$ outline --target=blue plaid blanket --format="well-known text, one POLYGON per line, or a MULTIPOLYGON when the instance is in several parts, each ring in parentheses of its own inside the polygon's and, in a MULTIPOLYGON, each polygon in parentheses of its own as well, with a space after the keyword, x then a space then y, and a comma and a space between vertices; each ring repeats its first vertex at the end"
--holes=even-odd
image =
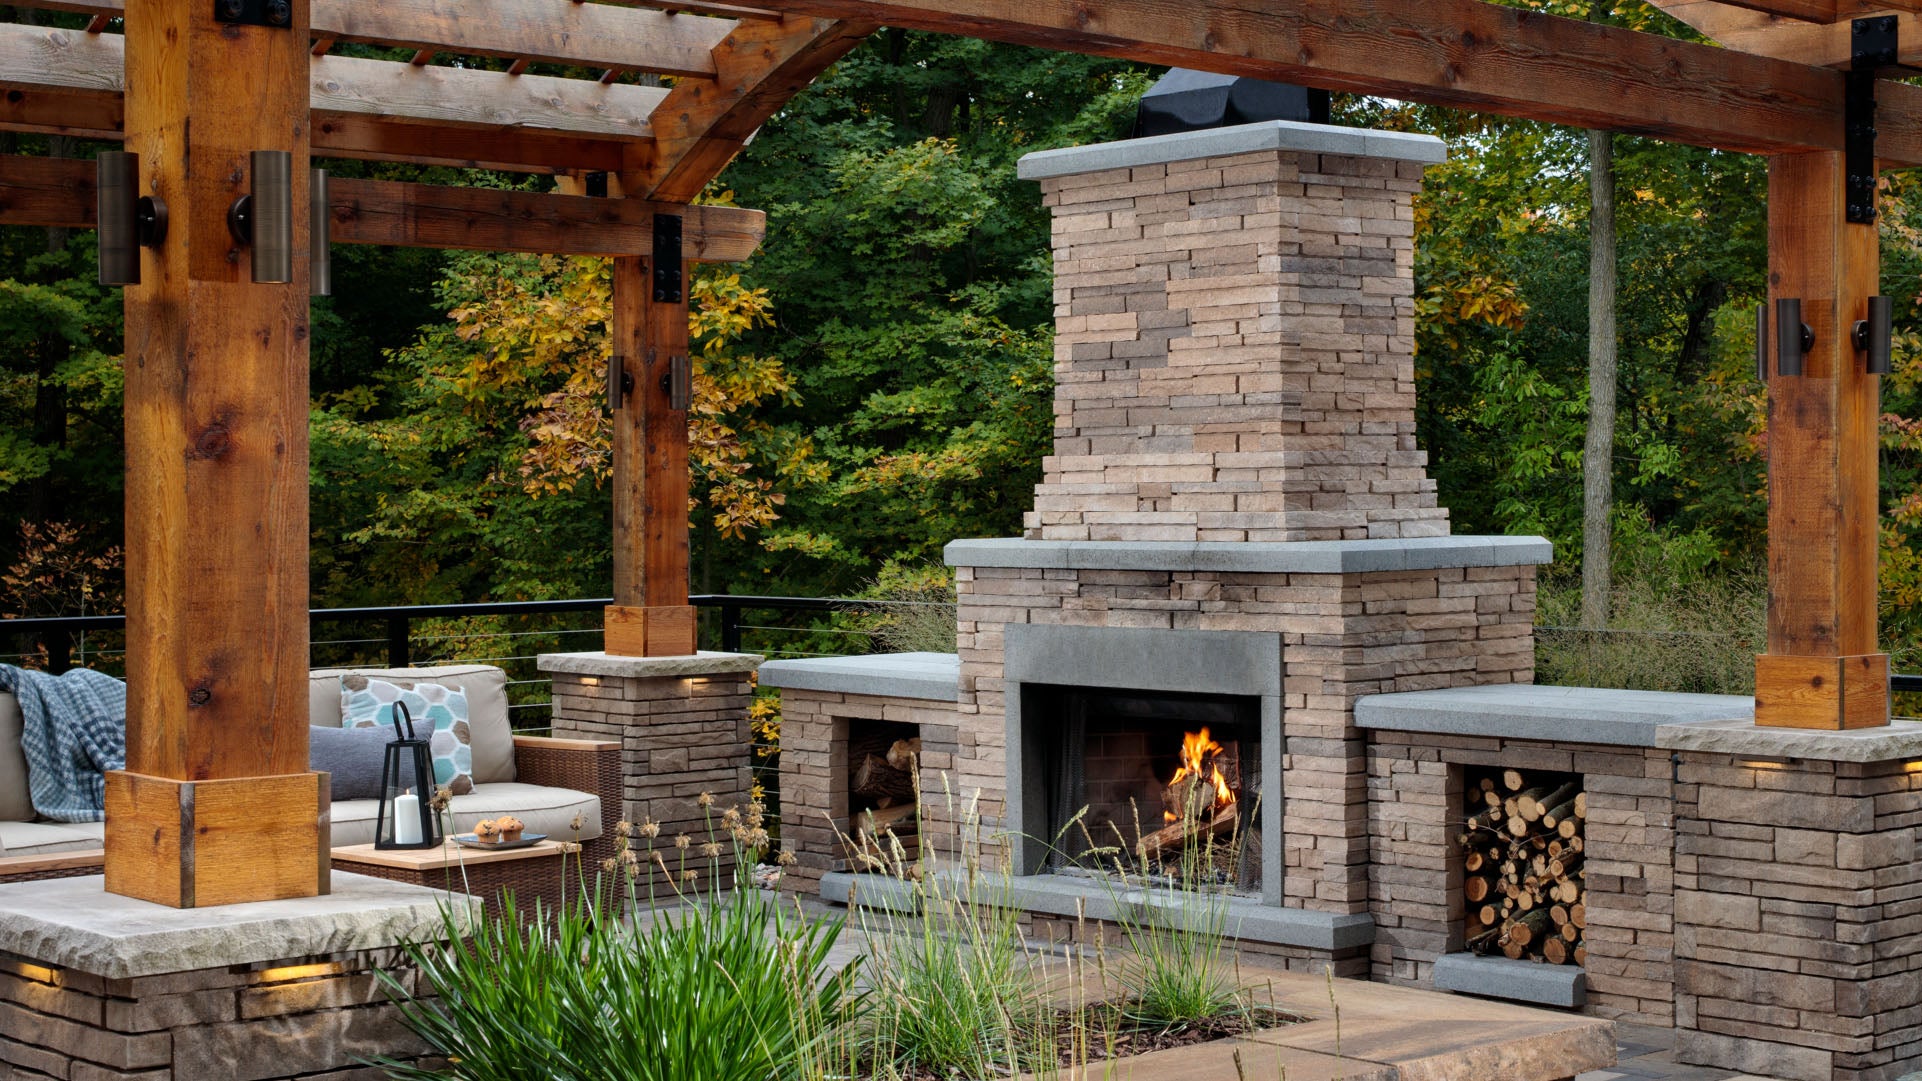
POLYGON ((124 682, 109 675, 77 668, 57 677, 38 671, 0 664, 0 689, 16 695, 24 720, 22 743, 28 766, 31 801, 38 815, 59 822, 91 822, 104 820, 104 771, 124 768, 126 740, 126 691, 124 682))

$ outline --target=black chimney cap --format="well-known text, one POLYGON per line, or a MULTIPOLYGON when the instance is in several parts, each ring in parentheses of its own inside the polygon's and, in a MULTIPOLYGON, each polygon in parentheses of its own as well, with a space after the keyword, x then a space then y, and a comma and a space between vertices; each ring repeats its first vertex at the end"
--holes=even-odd
POLYGON ((1169 71, 1142 98, 1138 106, 1135 135, 1144 137, 1272 120, 1284 120, 1326 124, 1329 119, 1329 92, 1292 85, 1177 68, 1169 71))

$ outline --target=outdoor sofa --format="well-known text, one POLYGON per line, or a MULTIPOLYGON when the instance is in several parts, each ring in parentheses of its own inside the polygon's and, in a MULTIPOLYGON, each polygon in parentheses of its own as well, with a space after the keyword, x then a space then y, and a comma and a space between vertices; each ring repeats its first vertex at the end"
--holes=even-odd
MULTIPOLYGON (((340 727, 340 677, 353 671, 378 679, 437 683, 462 689, 468 698, 474 784, 472 791, 452 798, 452 832, 469 832, 479 820, 509 814, 521 819, 529 832, 548 834, 551 840, 583 842, 583 861, 592 868, 613 852, 614 828, 623 807, 619 745, 515 735, 510 727, 504 671, 485 664, 400 669, 323 669, 310 672, 309 724, 340 727), (577 814, 583 823, 578 834, 570 827, 577 814)), ((28 797, 27 762, 20 745, 21 713, 12 695, 0 691, 0 882, 65 877, 100 873, 104 823, 67 823, 37 820, 28 797)), ((378 800, 336 800, 331 807, 331 842, 335 847, 373 842, 378 800)))

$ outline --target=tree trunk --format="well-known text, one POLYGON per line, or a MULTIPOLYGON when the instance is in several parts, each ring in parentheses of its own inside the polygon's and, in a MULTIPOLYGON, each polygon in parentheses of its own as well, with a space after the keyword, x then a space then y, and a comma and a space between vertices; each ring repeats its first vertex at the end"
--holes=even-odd
POLYGON ((1589 317, 1589 410, 1583 464, 1584 481, 1581 626, 1599 630, 1606 625, 1612 584, 1611 561, 1612 465, 1616 420, 1617 351, 1615 306, 1617 292, 1614 183, 1611 133, 1589 130, 1591 211, 1589 317))

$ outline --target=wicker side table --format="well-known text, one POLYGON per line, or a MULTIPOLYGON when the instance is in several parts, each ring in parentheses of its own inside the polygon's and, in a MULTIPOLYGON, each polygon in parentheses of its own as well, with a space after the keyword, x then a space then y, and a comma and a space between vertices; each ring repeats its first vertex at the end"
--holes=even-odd
POLYGON ((547 841, 522 848, 494 851, 466 848, 449 839, 442 848, 415 850, 377 850, 370 844, 338 847, 332 850, 333 865, 344 871, 482 897, 488 916, 502 915, 502 895, 512 892, 517 912, 525 919, 532 919, 537 900, 549 912, 557 911, 564 897, 577 897, 579 889, 576 864, 580 846, 547 841))

